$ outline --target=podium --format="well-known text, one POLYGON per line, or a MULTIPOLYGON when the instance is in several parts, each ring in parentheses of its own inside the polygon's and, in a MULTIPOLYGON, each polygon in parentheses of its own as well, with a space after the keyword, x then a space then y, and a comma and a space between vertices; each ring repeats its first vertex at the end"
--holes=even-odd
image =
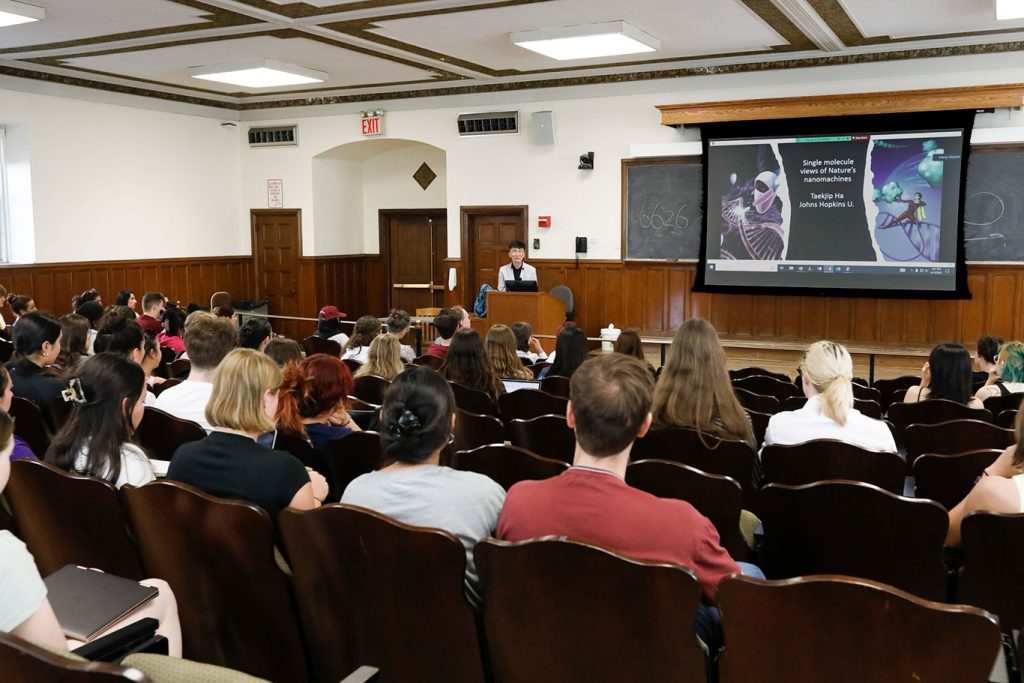
MULTIPOLYGON (((487 317, 488 325, 503 324, 510 327, 518 320, 532 324, 534 334, 554 335, 565 319, 566 309, 563 301, 545 292, 537 293, 517 293, 492 290, 487 293, 487 317)), ((544 344, 546 349, 549 344, 544 344)))

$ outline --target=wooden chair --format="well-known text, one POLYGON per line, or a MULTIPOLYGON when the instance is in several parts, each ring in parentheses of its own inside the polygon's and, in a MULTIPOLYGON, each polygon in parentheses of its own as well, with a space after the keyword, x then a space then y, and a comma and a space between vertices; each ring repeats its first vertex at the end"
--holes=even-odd
POLYGON ((12 341, 5 338, 0 338, 0 364, 8 362, 11 358, 14 346, 12 341))
POLYGON ((375 411, 380 408, 380 404, 374 404, 366 401, 355 396, 348 396, 346 407, 349 412, 356 411, 375 411))
POLYGON ((838 576, 817 576, 781 581, 766 581, 735 575, 722 581, 717 596, 727 643, 719 658, 719 683, 759 683, 828 681, 832 683, 902 683, 908 681, 986 681, 999 647, 999 628, 994 616, 978 608, 930 602, 874 581, 838 576), (765 624, 779 624, 779 628, 766 628, 765 624))
POLYGON ((432 368, 436 370, 440 368, 444 361, 445 360, 437 356, 425 354, 414 358, 413 364, 432 368))
POLYGON ((574 430, 568 427, 565 417, 560 415, 543 415, 529 420, 513 419, 507 423, 507 432, 509 440, 513 445, 523 448, 543 457, 556 459, 571 464, 574 457, 576 442, 574 430))
POLYGON ((330 471, 325 453, 314 448, 304 435, 279 429, 276 432, 273 449, 289 453, 299 459, 305 466, 313 469, 329 479, 330 471))
POLYGON ((483 415, 471 413, 457 408, 453 433, 455 450, 467 450, 490 444, 503 444, 505 440, 505 426, 498 418, 491 415, 483 415))
POLYGON ((301 345, 307 357, 320 353, 335 357, 340 357, 342 352, 342 347, 338 342, 328 339, 319 337, 314 334, 301 340, 301 345))
POLYGON ((685 465, 665 460, 641 460, 629 463, 626 473, 626 483, 658 497, 683 500, 689 503, 712 522, 718 531, 722 546, 737 560, 746 560, 750 553, 739 531, 739 521, 743 495, 742 488, 738 482, 726 476, 707 473, 685 465))
POLYGON ((995 423, 999 426, 1005 428, 1014 429, 1017 416, 1018 410, 1004 410, 997 415, 995 423))
POLYGON ((211 497, 191 487, 171 481, 158 481, 139 488, 125 486, 121 492, 146 572, 169 582, 177 600, 185 657, 224 666, 274 681, 307 680, 307 663, 297 615, 288 579, 274 560, 274 525, 265 511, 249 503, 211 497))
POLYGON ((520 481, 545 479, 562 474, 569 466, 565 461, 542 457, 520 447, 500 444, 490 444, 467 450, 461 450, 454 454, 451 466, 455 469, 476 472, 489 477, 507 490, 520 481))
POLYGON ((757 394, 745 389, 734 386, 734 393, 738 401, 744 408, 770 415, 774 415, 782 410, 782 405, 779 399, 773 396, 757 394))
POLYGON ((372 375, 359 377, 355 379, 352 395, 370 404, 379 405, 383 404, 383 398, 385 393, 392 383, 382 377, 372 375))
POLYGON ((961 531, 965 561, 959 581, 957 599, 961 602, 988 610, 999 616, 1002 631, 1007 634, 1006 641, 1013 642, 1009 635, 1013 629, 1020 629, 1024 624, 1024 593, 1020 589, 1020 568, 1024 559, 1024 550, 1020 541, 1024 534, 1024 514, 1001 514, 989 512, 975 512, 966 516, 962 523, 961 531))
POLYGON ((387 677, 381 680, 436 682, 461 681, 482 683, 485 678, 475 614, 464 593, 466 549, 451 533, 406 525, 371 511, 347 505, 330 505, 310 511, 283 510, 279 523, 293 570, 292 579, 309 648, 314 680, 320 683, 336 682, 362 662, 372 662, 387 677))
POLYGON ((985 469, 993 463, 1002 453, 1002 449, 979 449, 957 454, 923 454, 916 459, 913 465, 916 497, 934 500, 950 510, 965 498, 985 469))
POLYGON ((897 453, 870 451, 838 440, 820 439, 793 445, 766 445, 761 452, 761 458, 765 471, 765 482, 796 486, 829 480, 847 480, 869 483, 895 494, 903 493, 906 468, 905 460, 897 453))
POLYGON ((185 379, 191 371, 191 364, 189 360, 183 358, 173 361, 165 366, 166 376, 170 379, 185 379))
POLYGON ((1005 395, 998 395, 985 399, 983 403, 984 407, 994 415, 998 415, 1005 410, 1018 410, 1024 397, 1024 393, 1012 393, 1005 395))
MULTIPOLYGON (((903 444, 907 427, 913 424, 933 425, 953 420, 976 420, 992 423, 995 417, 987 409, 973 409, 959 403, 943 399, 931 399, 913 403, 893 403, 888 410, 888 417, 895 427, 897 436, 897 444, 903 444)), ((958 453, 968 448, 959 448, 958 453)))
POLYGON ((906 447, 908 465, 912 466, 917 457, 925 453, 934 453, 947 455, 985 448, 1004 449, 1014 443, 1014 430, 1001 428, 994 424, 974 419, 954 419, 945 422, 922 424, 912 424, 906 428, 904 440, 906 447))
POLYGON ((159 396, 164 391, 182 383, 182 379, 166 379, 164 382, 155 384, 151 387, 154 395, 159 396))
POLYGON ((927 599, 942 601, 947 598, 947 577, 943 557, 943 546, 948 525, 947 511, 934 501, 904 498, 869 484, 833 480, 800 486, 769 484, 760 491, 759 515, 765 530, 759 556, 760 566, 768 578, 786 578, 816 574, 841 574, 880 581, 927 599))
POLYGON ((760 448, 763 445, 768 425, 772 416, 771 414, 759 412, 747 408, 746 412, 750 421, 756 445, 760 448))
POLYGON ((651 459, 668 460, 690 466, 701 471, 730 477, 740 484, 744 493, 744 509, 754 510, 756 491, 754 480, 754 471, 757 455, 749 445, 741 441, 721 440, 707 434, 700 435, 696 430, 685 428, 671 428, 651 431, 644 437, 635 441, 630 456, 632 461, 651 459))
POLYGON ((564 398, 555 396, 542 391, 530 390, 521 390, 503 394, 498 397, 501 418, 507 424, 516 419, 526 420, 545 415, 566 415, 568 400, 564 398))
POLYGON ((197 423, 177 417, 155 407, 145 407, 142 420, 135 434, 135 439, 150 456, 162 460, 171 460, 177 449, 183 444, 200 440, 207 436, 206 430, 197 423))
POLYGON ((881 392, 877 389, 856 383, 852 383, 854 398, 864 401, 873 401, 881 405, 881 392))
POLYGON ((791 383, 792 381, 788 375, 781 373, 773 372, 760 367, 749 367, 727 371, 731 380, 742 379, 753 376, 763 376, 772 378, 782 382, 791 383))
POLYGON ((497 416, 498 410, 493 400, 486 393, 472 389, 455 382, 449 382, 458 408, 470 413, 497 416))
POLYGON ((11 462, 10 481, 4 493, 13 513, 18 535, 26 544, 43 576, 47 576, 69 563, 97 569, 136 580, 144 578, 138 552, 128 533, 127 524, 117 489, 111 484, 99 478, 70 474, 43 462, 28 460, 11 462))
POLYGON ((568 399, 570 396, 570 378, 556 375, 547 375, 541 382, 541 390, 553 395, 568 399))
POLYGON ((777 398, 780 403, 790 396, 802 395, 802 393, 788 378, 784 381, 772 377, 755 375, 732 380, 733 387, 744 389, 753 393, 777 398))
POLYGON ((533 374, 535 380, 540 374, 544 368, 549 367, 551 363, 544 361, 540 361, 535 363, 529 368, 533 374))
POLYGON ((386 464, 381 449, 379 433, 370 431, 361 431, 328 440, 325 450, 329 472, 328 480, 330 485, 329 502, 338 501, 349 483, 357 477, 380 468, 386 464))
POLYGON ((33 644, 14 635, 0 632, 0 668, 5 683, 38 683, 42 681, 49 683, 154 683, 139 670, 117 664, 73 658, 33 644))
MULTIPOLYGON (((856 393, 855 391, 854 408, 866 416, 875 419, 882 419, 883 415, 880 404, 875 400, 862 399, 856 398, 856 393)), ((793 396, 787 398, 782 404, 782 411, 789 411, 801 409, 806 403, 808 399, 804 396, 793 396)))
POLYGON ((677 565, 630 560, 603 548, 562 539, 544 539, 513 543, 488 539, 476 545, 475 556, 484 594, 483 618, 494 680, 510 683, 609 681, 705 681, 707 663, 692 628, 700 599, 700 587, 692 571, 677 565), (602 642, 615 643, 615 647, 595 647, 592 635, 600 632, 602 642))
POLYGON ((907 375, 891 379, 876 379, 873 383, 873 387, 879 391, 881 398, 881 403, 883 410, 887 410, 894 400, 894 394, 900 391, 904 392, 911 387, 919 385, 921 381, 919 377, 907 375))
POLYGON ((15 419, 14 433, 25 441, 38 458, 44 458, 50 444, 51 435, 40 407, 30 399, 15 395, 12 399, 9 415, 15 419))
POLYGON ((353 375, 362 367, 363 363, 351 358, 341 360, 348 368, 353 375))

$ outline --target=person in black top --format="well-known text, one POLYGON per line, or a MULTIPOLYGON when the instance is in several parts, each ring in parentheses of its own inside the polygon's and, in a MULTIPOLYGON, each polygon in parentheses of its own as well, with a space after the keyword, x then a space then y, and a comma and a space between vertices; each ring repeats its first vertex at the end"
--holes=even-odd
POLYGON ((61 336, 62 329, 60 321, 49 313, 35 311, 22 315, 14 329, 14 345, 15 359, 8 362, 6 366, 11 376, 14 395, 30 399, 42 407, 59 396, 65 387, 65 383, 47 368, 56 361, 61 349, 61 336))
POLYGON ((251 502, 263 508, 274 520, 285 507, 303 510, 319 506, 327 495, 329 486, 323 476, 313 471, 308 472, 299 460, 289 453, 261 447, 255 442, 259 435, 276 428, 272 418, 277 408, 281 371, 268 356, 252 349, 236 349, 227 355, 215 371, 212 394, 206 408, 206 419, 215 429, 205 439, 183 445, 175 451, 166 479, 194 486, 212 495, 251 502))

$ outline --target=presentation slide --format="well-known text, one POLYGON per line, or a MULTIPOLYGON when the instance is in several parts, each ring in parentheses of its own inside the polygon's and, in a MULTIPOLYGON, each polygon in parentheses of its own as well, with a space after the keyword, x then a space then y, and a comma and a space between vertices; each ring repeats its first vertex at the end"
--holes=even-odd
MULTIPOLYGON (((754 137, 716 136, 714 126, 705 136, 706 199, 704 248, 701 263, 705 286, 795 288, 821 290, 877 290, 889 296, 904 292, 956 293, 962 262, 961 200, 965 167, 964 158, 971 122, 961 126, 910 130, 872 129, 814 132, 829 123, 821 120, 806 133, 765 135, 754 137)), ((748 131, 757 131, 756 124, 748 124, 748 131)))

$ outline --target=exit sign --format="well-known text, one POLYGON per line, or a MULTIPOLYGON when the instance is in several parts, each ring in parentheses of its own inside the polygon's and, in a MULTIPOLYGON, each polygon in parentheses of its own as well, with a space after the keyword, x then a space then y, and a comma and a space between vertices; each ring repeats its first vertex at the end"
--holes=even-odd
POLYGON ((361 134, 364 136, 379 136, 383 134, 382 117, 380 116, 373 116, 371 117, 366 117, 361 119, 361 134))

